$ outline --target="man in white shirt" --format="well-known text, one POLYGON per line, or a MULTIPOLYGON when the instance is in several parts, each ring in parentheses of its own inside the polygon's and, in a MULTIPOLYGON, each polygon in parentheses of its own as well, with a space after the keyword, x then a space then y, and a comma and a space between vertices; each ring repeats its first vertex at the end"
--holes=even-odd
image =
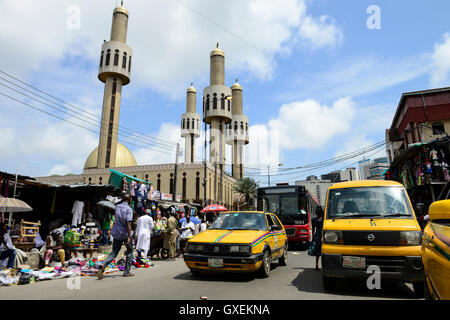
POLYGON ((5 259, 8 258, 7 268, 13 268, 14 266, 15 259, 16 255, 16 250, 15 250, 10 237, 6 230, 6 226, 3 222, 0 225, 0 261, 5 259))
POLYGON ((182 224, 181 231, 182 231, 181 236, 182 239, 186 239, 193 236, 195 231, 195 227, 193 222, 190 221, 190 216, 188 215, 187 214, 186 219, 182 224))

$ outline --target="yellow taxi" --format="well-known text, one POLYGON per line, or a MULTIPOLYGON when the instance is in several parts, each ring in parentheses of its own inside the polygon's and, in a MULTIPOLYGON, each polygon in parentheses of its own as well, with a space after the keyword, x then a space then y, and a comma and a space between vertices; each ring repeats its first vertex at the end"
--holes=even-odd
POLYGON ((441 200, 433 203, 429 209, 429 222, 424 230, 422 246, 422 259, 425 271, 425 297, 428 299, 441 299, 450 300, 450 200, 441 200))
POLYGON ((219 214, 213 224, 206 230, 196 235, 187 242, 184 257, 185 263, 194 275, 207 272, 257 272, 263 277, 268 277, 270 273, 272 260, 278 259, 279 265, 287 265, 287 237, 283 226, 275 214, 260 212, 224 212, 219 214))
POLYGON ((392 181, 378 180, 365 180, 339 183, 335 184, 329 188, 326 201, 322 240, 322 272, 324 289, 328 291, 335 290, 335 279, 356 278, 369 280, 371 274, 376 274, 380 277, 380 281, 389 280, 412 283, 415 293, 419 296, 423 295, 423 286, 424 272, 421 255, 421 230, 416 218, 406 191, 402 184, 392 181))

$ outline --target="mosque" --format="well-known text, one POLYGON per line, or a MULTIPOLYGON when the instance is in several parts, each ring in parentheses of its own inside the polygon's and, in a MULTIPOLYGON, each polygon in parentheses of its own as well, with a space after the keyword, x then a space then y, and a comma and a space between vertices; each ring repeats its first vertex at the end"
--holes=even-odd
MULTIPOLYGON (((232 189, 234 183, 244 176, 243 160, 244 156, 244 146, 249 143, 248 126, 248 117, 243 114, 242 86, 237 81, 231 87, 225 86, 225 55, 218 45, 210 54, 210 85, 203 89, 203 118, 197 113, 196 106, 197 91, 191 84, 186 93, 186 112, 181 115, 181 136, 185 139, 184 156, 184 163, 177 164, 177 175, 175 183, 175 163, 147 165, 138 165, 132 152, 124 145, 118 142, 119 120, 122 88, 130 83, 133 50, 126 44, 129 14, 122 4, 113 11, 110 41, 105 41, 102 46, 98 74, 98 79, 105 84, 99 141, 99 146, 92 151, 86 161, 82 174, 76 175, 37 177, 36 181, 59 184, 108 184, 111 169, 151 182, 155 190, 165 194, 173 194, 175 190, 183 202, 202 204, 220 203, 231 209, 237 196, 232 189), (201 121, 206 131, 208 124, 210 129, 209 154, 209 161, 195 162, 195 145, 201 133, 201 121), (227 174, 224 167, 226 162, 225 144, 232 145, 232 175, 227 174)), ((206 151, 206 139, 204 147, 206 151)))

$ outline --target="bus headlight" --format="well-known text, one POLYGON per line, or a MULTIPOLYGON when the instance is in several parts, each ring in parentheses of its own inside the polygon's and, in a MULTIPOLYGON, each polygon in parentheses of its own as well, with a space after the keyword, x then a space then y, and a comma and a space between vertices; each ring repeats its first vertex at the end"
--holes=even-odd
POLYGON ((324 243, 331 244, 342 244, 343 242, 342 232, 340 231, 324 231, 324 243))
POLYGON ((407 245, 412 246, 421 245, 422 235, 420 231, 403 231, 401 232, 400 233, 401 237, 400 238, 400 244, 403 245, 407 245))

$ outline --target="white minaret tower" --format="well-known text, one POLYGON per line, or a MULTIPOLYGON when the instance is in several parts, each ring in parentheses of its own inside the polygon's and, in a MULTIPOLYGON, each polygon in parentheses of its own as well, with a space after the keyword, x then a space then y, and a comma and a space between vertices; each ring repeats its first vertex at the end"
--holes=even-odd
POLYGON ((227 144, 232 145, 233 154, 232 175, 235 179, 241 179, 244 175, 244 145, 249 144, 248 125, 248 117, 243 114, 243 103, 242 88, 237 79, 236 82, 231 88, 232 92, 232 120, 230 124, 227 128, 227 144))
POLYGON ((130 81, 132 50, 126 43, 129 12, 123 6, 123 0, 120 6, 114 9, 113 15, 110 41, 104 42, 101 49, 101 54, 98 77, 105 84, 100 134, 97 163, 97 168, 104 168, 115 167, 116 163, 117 142, 122 86, 127 85, 130 81))
POLYGON ((186 108, 186 112, 182 115, 181 124, 181 136, 185 138, 185 163, 191 163, 195 162, 195 139, 200 137, 200 129, 201 125, 200 120, 200 115, 196 111, 196 90, 191 82, 191 86, 187 89, 186 108))
POLYGON ((203 90, 203 100, 205 119, 206 123, 210 125, 210 162, 214 164, 219 164, 221 169, 222 169, 225 162, 225 133, 226 125, 231 122, 232 117, 231 106, 231 89, 225 85, 225 56, 223 51, 219 49, 217 43, 217 47, 210 53, 210 85, 203 90))

